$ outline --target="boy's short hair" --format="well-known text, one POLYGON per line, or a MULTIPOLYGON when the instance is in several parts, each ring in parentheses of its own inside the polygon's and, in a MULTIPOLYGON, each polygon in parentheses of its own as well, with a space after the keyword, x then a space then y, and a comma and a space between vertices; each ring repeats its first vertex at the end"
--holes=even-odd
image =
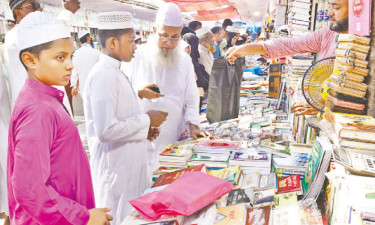
POLYGON ((216 34, 222 31, 224 29, 220 26, 216 26, 212 28, 211 31, 213 34, 216 34))
POLYGON ((106 42, 109 38, 113 37, 119 41, 120 41, 121 36, 130 32, 132 32, 135 30, 132 28, 127 28, 125 29, 119 29, 107 30, 99 29, 98 32, 99 39, 101 44, 103 48, 106 48, 106 42))
POLYGON ((87 34, 85 35, 78 40, 83 44, 87 42, 87 37, 91 35, 89 34, 87 34))
MULTIPOLYGON (((28 69, 24 63, 22 59, 22 54, 26 52, 28 52, 38 57, 39 57, 42 51, 47 50, 51 48, 53 44, 56 40, 54 41, 52 41, 38 45, 28 48, 24 49, 20 51, 19 58, 22 64, 25 68, 27 71, 28 69)), ((66 39, 70 39, 68 38, 63 38, 66 39)))

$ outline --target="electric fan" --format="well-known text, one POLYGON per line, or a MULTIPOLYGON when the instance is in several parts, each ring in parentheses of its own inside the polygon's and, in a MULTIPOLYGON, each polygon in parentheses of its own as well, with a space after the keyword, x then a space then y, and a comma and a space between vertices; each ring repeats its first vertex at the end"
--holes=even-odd
POLYGON ((310 66, 304 75, 302 83, 302 91, 304 96, 306 100, 311 106, 320 111, 323 111, 325 105, 325 101, 322 96, 321 92, 327 91, 325 85, 323 85, 325 81, 329 78, 333 71, 334 65, 335 57, 328 57, 330 58, 325 58, 317 62, 310 66))

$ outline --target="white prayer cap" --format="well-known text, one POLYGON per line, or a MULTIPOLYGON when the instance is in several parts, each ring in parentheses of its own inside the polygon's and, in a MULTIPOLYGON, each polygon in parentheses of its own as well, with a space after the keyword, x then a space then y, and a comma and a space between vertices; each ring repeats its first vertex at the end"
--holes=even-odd
POLYGON ((27 0, 10 0, 9 3, 9 8, 10 6, 12 13, 16 7, 20 5, 27 0))
POLYGON ((203 27, 199 29, 196 31, 196 35, 199 39, 200 38, 204 35, 210 32, 211 32, 210 28, 206 27, 203 27))
POLYGON ((136 41, 142 38, 140 35, 136 35, 134 40, 136 41))
POLYGON ((123 12, 117 11, 115 12, 108 12, 100 13, 98 17, 98 29, 105 30, 110 30, 123 29, 134 28, 134 20, 132 14, 128 12, 123 12))
POLYGON ((228 26, 226 29, 227 32, 231 32, 238 33, 238 31, 232 26, 228 26))
POLYGON ((155 22, 155 25, 162 25, 174 27, 182 27, 182 14, 179 8, 176 4, 172 3, 167 3, 160 7, 157 14, 155 22))
POLYGON ((65 38, 70 38, 71 36, 69 29, 59 20, 55 17, 47 13, 37 11, 28 14, 24 19, 19 23, 17 32, 19 49, 21 50, 60 39, 65 38))
POLYGON ((241 36, 244 35, 248 34, 246 33, 246 29, 241 29, 239 32, 241 36))
POLYGON ((81 30, 78 34, 78 38, 80 39, 86 35, 91 33, 87 30, 81 30))

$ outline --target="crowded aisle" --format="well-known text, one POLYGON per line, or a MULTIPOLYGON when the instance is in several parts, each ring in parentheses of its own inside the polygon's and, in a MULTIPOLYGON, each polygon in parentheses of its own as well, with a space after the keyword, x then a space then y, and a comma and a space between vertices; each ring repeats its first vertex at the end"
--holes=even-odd
POLYGON ((0 52, 2 69, 0 75, 0 225, 32 224, 197 225, 304 224, 375 224, 374 204, 375 182, 375 120, 373 54, 372 2, 367 0, 268 0, 264 1, 224 0, 0 0, 0 52))

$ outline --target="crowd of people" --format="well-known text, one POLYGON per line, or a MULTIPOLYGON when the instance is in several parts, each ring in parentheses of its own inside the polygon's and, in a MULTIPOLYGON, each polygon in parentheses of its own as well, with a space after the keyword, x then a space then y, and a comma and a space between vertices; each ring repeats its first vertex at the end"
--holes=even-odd
MULTIPOLYGON (((232 20, 225 19, 222 26, 204 27, 200 21, 192 21, 188 27, 182 27, 182 15, 180 9, 173 3, 164 4, 158 11, 152 36, 143 45, 139 34, 135 34, 132 14, 125 12, 112 12, 100 13, 98 17, 98 34, 102 48, 101 52, 92 48, 92 40, 88 31, 81 31, 78 36, 82 46, 76 52, 70 32, 71 16, 81 7, 78 0, 66 1, 64 9, 57 18, 42 12, 39 3, 33 0, 10 0, 9 4, 17 24, 6 36, 2 58, 7 72, 8 81, 0 75, 0 212, 4 211, 9 216, 4 223, 9 224, 110 224, 120 224, 131 209, 129 201, 140 196, 149 185, 151 173, 159 167, 157 156, 167 145, 173 143, 187 130, 193 138, 210 135, 200 129, 199 104, 207 95, 209 81, 215 58, 227 57, 231 64, 238 58, 250 54, 259 54, 266 58, 273 58, 300 53, 319 52, 321 58, 333 55, 336 33, 347 33, 347 0, 331 0, 330 16, 331 26, 300 38, 253 42, 250 38, 234 29, 232 20), (72 119, 73 113, 67 95, 77 96, 79 92, 83 99, 89 149, 91 157, 89 162, 76 126, 72 119)), ((316 113, 302 102, 292 109, 299 114, 316 113)))

